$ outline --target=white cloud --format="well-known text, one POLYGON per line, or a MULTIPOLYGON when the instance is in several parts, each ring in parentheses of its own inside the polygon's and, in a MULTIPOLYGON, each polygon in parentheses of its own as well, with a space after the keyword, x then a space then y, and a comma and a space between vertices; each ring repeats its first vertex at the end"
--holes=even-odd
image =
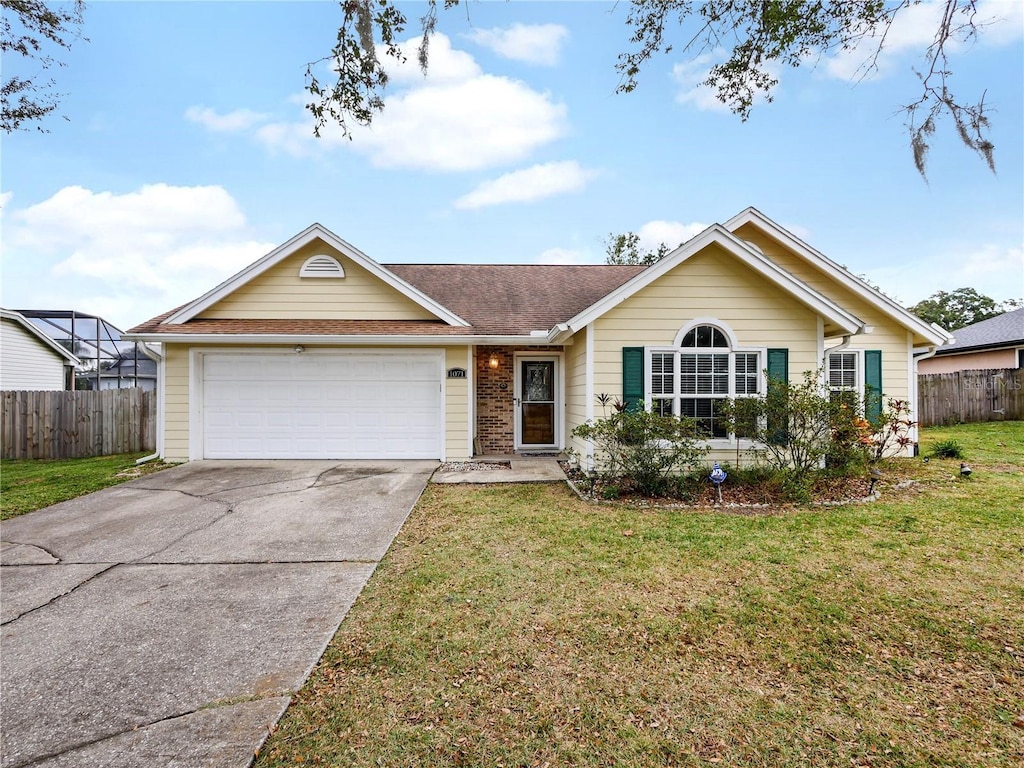
MULTIPOLYGON (((875 74, 885 75, 906 53, 921 57, 932 43, 942 20, 946 4, 945 0, 925 0, 924 2, 901 9, 886 32, 882 52, 876 57, 880 36, 866 38, 853 48, 840 52, 826 60, 824 72, 837 79, 852 80, 875 74)), ((979 30, 978 44, 1000 46, 1019 40, 1024 32, 1024 5, 1017 0, 979 0, 973 22, 979 30)), ((964 50, 966 39, 954 37, 946 46, 950 54, 964 50)), ((966 16, 956 15, 954 24, 966 22, 966 16)))
POLYGON ((553 66, 557 64, 562 43, 568 39, 569 33, 565 27, 556 24, 528 25, 518 23, 506 28, 478 29, 466 37, 505 58, 538 65, 553 66))
POLYGON ((574 160, 548 163, 509 173, 492 180, 485 181, 472 191, 455 202, 455 207, 461 209, 473 209, 513 202, 531 202, 560 194, 581 191, 588 181, 598 175, 595 171, 584 169, 574 160))
POLYGON ((636 232, 639 238, 639 246, 642 251, 656 250, 660 244, 665 243, 670 249, 674 249, 706 229, 708 225, 700 223, 683 223, 674 221, 652 220, 641 226, 636 232))
MULTIPOLYGON (((714 52, 700 55, 690 60, 677 63, 673 67, 672 76, 680 88, 675 99, 680 103, 690 105, 701 111, 728 112, 732 109, 718 99, 716 89, 705 84, 712 66, 725 61, 727 53, 720 49, 714 52)), ((763 67, 771 77, 778 80, 780 69, 776 63, 765 62, 763 67)), ((754 96, 753 105, 765 103, 768 97, 763 92, 757 91, 754 96)))
POLYGON ((13 196, 13 192, 4 192, 0 194, 0 215, 6 209, 9 202, 13 196))
POLYGON ((119 327, 127 327, 188 301, 271 250, 276 244, 256 241, 247 235, 247 221, 233 198, 220 186, 176 187, 157 183, 126 194, 94 191, 80 187, 66 187, 41 203, 11 212, 4 234, 6 252, 20 263, 36 263, 39 273, 34 285, 5 286, 5 293, 18 291, 18 305, 72 308, 101 315, 119 327))
POLYGON ((351 146, 355 151, 368 153, 372 163, 380 167, 451 171, 479 170, 522 160, 535 150, 562 136, 566 131, 566 107, 553 103, 549 95, 534 91, 521 82, 502 77, 483 75, 463 82, 418 88, 390 98, 384 112, 375 119, 371 128, 357 130, 351 146))
POLYGON ((269 115, 246 109, 240 109, 221 115, 211 108, 198 106, 190 106, 185 113, 185 119, 203 126, 213 132, 237 132, 247 130, 268 120, 269 115))
MULTIPOLYGON (((432 37, 428 75, 424 77, 415 62, 416 38, 402 44, 410 59, 400 64, 383 57, 392 80, 383 111, 376 114, 371 127, 351 125, 351 142, 334 124, 323 127, 319 140, 313 134, 313 118, 304 112, 293 119, 268 121, 258 126, 255 119, 241 130, 251 129, 253 137, 269 150, 297 157, 314 156, 322 152, 351 151, 365 155, 377 167, 456 172, 484 169, 521 161, 537 149, 567 134, 567 109, 548 93, 536 91, 523 82, 511 78, 484 73, 470 54, 453 49, 447 36, 439 34, 432 37)), ((231 119, 236 114, 259 115, 255 112, 241 111, 222 116, 197 111, 194 119, 212 129, 216 125, 241 125, 245 118, 231 119)))
POLYGON ((941 290, 949 292, 964 287, 972 287, 980 293, 998 301, 1024 297, 1024 244, 1013 245, 1002 243, 985 243, 976 245, 950 246, 944 250, 929 252, 926 259, 906 260, 904 256, 890 260, 886 266, 867 271, 866 277, 872 282, 881 286, 901 303, 908 306, 926 298, 941 290))
POLYGON ((471 54, 453 48, 449 37, 443 34, 436 34, 430 38, 428 50, 428 67, 426 76, 418 64, 417 52, 422 38, 413 38, 400 45, 406 57, 403 62, 386 55, 384 47, 378 46, 377 52, 379 60, 384 63, 391 85, 418 85, 428 81, 433 85, 462 82, 479 76, 484 73, 471 54))

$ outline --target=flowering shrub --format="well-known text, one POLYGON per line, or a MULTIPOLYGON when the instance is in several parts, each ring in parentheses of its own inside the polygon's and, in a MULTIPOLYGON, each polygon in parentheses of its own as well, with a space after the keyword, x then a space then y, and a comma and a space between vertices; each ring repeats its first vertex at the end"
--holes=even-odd
POLYGON ((891 458, 904 453, 912 443, 910 431, 917 423, 910 419, 909 403, 904 400, 891 398, 886 401, 886 405, 879 418, 877 429, 867 426, 872 432, 865 443, 868 454, 869 461, 874 462, 891 458))

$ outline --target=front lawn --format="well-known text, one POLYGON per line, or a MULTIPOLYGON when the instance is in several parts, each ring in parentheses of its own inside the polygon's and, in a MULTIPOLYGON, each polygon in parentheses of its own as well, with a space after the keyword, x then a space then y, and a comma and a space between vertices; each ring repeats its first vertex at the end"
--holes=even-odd
MULTIPOLYGON (((959 460, 905 460, 898 474, 921 484, 898 490, 884 479, 881 502, 832 508, 792 509, 762 516, 584 504, 561 485, 430 486, 312 675, 259 755, 256 766, 663 766, 1020 766, 1024 754, 1024 422, 955 428, 974 477, 959 479, 959 460)), ((923 448, 948 435, 946 430, 927 430, 923 448)))
POLYGON ((0 463, 0 521, 123 482, 168 466, 157 460, 137 467, 134 462, 146 453, 134 453, 97 457, 56 460, 6 460, 0 463))

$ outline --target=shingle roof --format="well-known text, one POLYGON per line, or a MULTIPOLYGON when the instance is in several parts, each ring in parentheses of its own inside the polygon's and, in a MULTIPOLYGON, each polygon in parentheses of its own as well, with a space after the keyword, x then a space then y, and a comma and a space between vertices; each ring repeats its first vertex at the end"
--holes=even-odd
POLYGON ((953 332, 955 342, 939 349, 936 355, 953 354, 979 348, 987 348, 1006 345, 1024 344, 1024 307, 959 329, 953 332))
POLYGON ((494 336, 527 335, 536 330, 548 330, 576 315, 645 269, 641 266, 601 265, 559 265, 395 264, 384 267, 469 323, 471 327, 452 326, 442 321, 414 321, 206 319, 197 318, 181 324, 161 325, 162 321, 180 311, 180 307, 129 329, 130 334, 190 334, 329 335, 489 335, 494 336))
POLYGON ((603 265, 569 265, 395 264, 385 266, 397 275, 469 322, 477 333, 492 335, 526 335, 535 330, 547 330, 573 317, 645 269, 641 266, 603 265))

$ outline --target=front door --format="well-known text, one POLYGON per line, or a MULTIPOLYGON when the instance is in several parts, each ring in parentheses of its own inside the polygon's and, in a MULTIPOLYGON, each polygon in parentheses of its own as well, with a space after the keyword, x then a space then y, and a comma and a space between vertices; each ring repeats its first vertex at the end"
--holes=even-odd
POLYGON ((519 358, 517 377, 517 427, 518 447, 531 448, 545 447, 550 448, 557 447, 557 399, 558 388, 556 379, 557 373, 557 356, 546 358, 519 358))

